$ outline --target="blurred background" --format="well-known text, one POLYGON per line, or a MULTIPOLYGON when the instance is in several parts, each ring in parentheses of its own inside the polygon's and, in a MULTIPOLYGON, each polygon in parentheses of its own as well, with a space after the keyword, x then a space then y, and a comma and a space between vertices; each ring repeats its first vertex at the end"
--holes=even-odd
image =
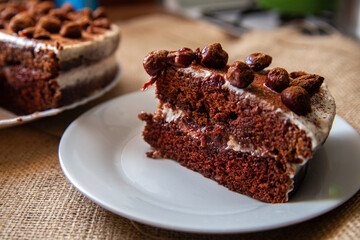
POLYGON ((316 35, 324 35, 339 31, 360 41, 360 0, 252 0, 146 0, 71 0, 56 0, 57 5, 61 5, 65 2, 70 2, 77 8, 90 7, 94 9, 99 5, 104 6, 110 11, 110 16, 116 17, 116 8, 123 6, 130 6, 139 5, 139 14, 145 14, 149 11, 154 12, 154 8, 158 11, 168 11, 188 17, 207 21, 217 25, 232 34, 236 35, 240 35, 245 32, 254 29, 260 29, 269 30, 277 28, 281 26, 290 26, 296 28, 305 34, 316 35))

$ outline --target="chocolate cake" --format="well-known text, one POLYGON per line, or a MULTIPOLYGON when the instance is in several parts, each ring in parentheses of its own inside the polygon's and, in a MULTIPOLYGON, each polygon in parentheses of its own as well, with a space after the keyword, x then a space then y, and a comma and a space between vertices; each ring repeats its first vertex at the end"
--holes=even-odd
POLYGON ((218 42, 194 51, 188 48, 183 48, 177 51, 160 50, 151 52, 144 58, 144 68, 151 77, 149 82, 144 85, 144 89, 155 83, 157 97, 160 101, 156 113, 140 113, 139 118, 147 123, 143 132, 144 140, 151 145, 154 151, 147 153, 148 157, 174 159, 184 166, 212 179, 231 190, 269 203, 282 203, 288 201, 290 193, 294 192, 294 186, 299 184, 303 176, 306 164, 312 157, 315 152, 325 141, 331 128, 335 113, 335 103, 325 84, 322 76, 301 71, 289 73, 283 68, 264 69, 271 64, 272 57, 262 53, 255 53, 248 56, 245 61, 235 61, 232 65, 227 65, 228 55, 218 42))
POLYGON ((54 8, 54 3, 47 1, 26 1, 26 3, 13 2, 0 4, 0 106, 19 114, 27 114, 66 105, 89 96, 108 85, 116 76, 118 69, 114 54, 119 42, 119 31, 118 27, 110 23, 101 7, 93 11, 87 7, 76 12, 70 4, 65 4, 60 8, 54 8))

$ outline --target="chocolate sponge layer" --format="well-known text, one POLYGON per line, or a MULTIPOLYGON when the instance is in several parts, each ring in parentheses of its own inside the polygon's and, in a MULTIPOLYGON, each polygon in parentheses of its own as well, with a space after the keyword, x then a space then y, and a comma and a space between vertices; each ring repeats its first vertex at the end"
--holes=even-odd
POLYGON ((201 139, 194 138, 184 132, 174 123, 168 123, 161 117, 155 117, 151 114, 140 114, 140 118, 147 123, 143 133, 144 139, 156 150, 148 154, 149 157, 160 157, 174 159, 184 166, 195 171, 200 173, 204 176, 212 179, 231 190, 239 193, 244 194, 259 200, 272 203, 280 203, 288 201, 288 194, 293 188, 293 183, 288 176, 286 171, 286 167, 281 160, 270 157, 265 157, 257 156, 247 153, 236 151, 230 149, 226 150, 212 145, 203 144, 201 139))

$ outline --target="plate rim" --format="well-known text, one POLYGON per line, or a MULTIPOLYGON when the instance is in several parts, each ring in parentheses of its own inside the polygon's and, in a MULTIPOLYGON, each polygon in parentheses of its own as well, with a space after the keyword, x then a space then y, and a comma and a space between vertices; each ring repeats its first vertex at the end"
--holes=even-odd
POLYGON ((8 112, 11 114, 15 115, 13 118, 0 119, 0 129, 18 125, 33 121, 42 118, 56 115, 64 111, 76 108, 87 103, 92 101, 102 96, 108 92, 113 88, 114 88, 121 78, 121 67, 119 63, 117 63, 117 68, 118 70, 113 80, 103 88, 94 92, 93 94, 89 96, 76 101, 68 105, 57 108, 48 109, 43 111, 37 112, 32 113, 27 115, 17 115, 6 109, 0 107, 1 111, 8 112))
MULTIPOLYGON (((353 192, 350 196, 343 196, 335 201, 331 206, 302 218, 296 219, 289 221, 266 226, 243 229, 233 229, 235 228, 227 229, 204 229, 193 227, 195 228, 189 228, 178 226, 171 224, 164 224, 141 218, 141 217, 132 215, 127 211, 125 212, 118 209, 115 209, 102 202, 87 189, 84 189, 79 182, 72 177, 68 171, 61 154, 63 142, 68 131, 72 129, 79 119, 86 116, 103 107, 114 102, 136 95, 145 94, 138 91, 128 93, 100 104, 84 113, 68 126, 63 135, 60 141, 58 151, 59 160, 61 168, 65 175, 72 185, 89 199, 105 209, 116 214, 134 221, 155 227, 159 227, 165 229, 193 233, 227 234, 257 232, 280 228, 303 222, 314 218, 324 214, 338 207, 353 197, 358 191, 353 192)), ((341 121, 350 127, 352 131, 356 132, 359 137, 360 135, 352 125, 336 114, 334 122, 341 121)))

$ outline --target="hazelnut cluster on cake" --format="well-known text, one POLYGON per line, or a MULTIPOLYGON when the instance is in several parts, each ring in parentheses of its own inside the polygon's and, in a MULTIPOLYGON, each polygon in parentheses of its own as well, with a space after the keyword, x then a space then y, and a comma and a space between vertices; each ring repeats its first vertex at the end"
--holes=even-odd
POLYGON ((290 193, 294 191, 294 187, 300 183, 304 175, 306 163, 311 159, 314 153, 325 141, 331 128, 335 113, 335 103, 324 82, 324 78, 315 74, 309 74, 301 71, 289 73, 283 68, 264 69, 271 65, 272 57, 262 53, 252 53, 244 61, 236 61, 230 65, 226 64, 229 56, 218 42, 194 51, 186 47, 175 51, 160 50, 151 52, 145 57, 143 64, 146 71, 151 77, 149 82, 144 85, 144 89, 156 82, 156 95, 160 102, 155 113, 140 113, 139 118, 147 123, 143 132, 144 140, 155 149, 146 155, 154 158, 163 157, 177 160, 180 164, 216 181, 229 189, 266 202, 279 203, 288 201, 290 193))
POLYGON ((23 3, 13 2, 0 4, 0 106, 19 114, 27 114, 66 105, 89 96, 108 85, 116 76, 118 69, 114 54, 120 39, 118 27, 110 23, 103 9, 99 8, 93 11, 87 7, 76 12, 70 4, 65 4, 60 8, 54 8, 53 2, 27 1, 23 3))

